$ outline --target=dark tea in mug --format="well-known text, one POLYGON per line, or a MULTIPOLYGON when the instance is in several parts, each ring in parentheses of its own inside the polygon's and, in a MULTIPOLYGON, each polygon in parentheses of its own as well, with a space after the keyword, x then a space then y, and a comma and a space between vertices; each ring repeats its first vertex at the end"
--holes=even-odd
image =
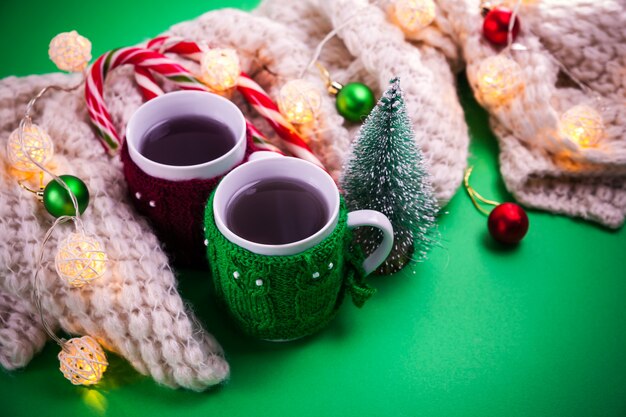
POLYGON ((299 241, 308 238, 323 228, 328 220, 329 213, 325 202, 320 192, 307 183, 290 178, 271 178, 262 180, 249 184, 233 196, 227 206, 226 225, 234 233, 242 238, 253 242, 271 245, 281 245, 299 241))
POLYGON ((236 140, 234 133, 227 125, 210 117, 198 115, 184 115, 165 120, 156 124, 146 131, 142 139, 139 151, 142 155, 151 160, 165 165, 186 166, 202 164, 216 159, 226 154, 235 146, 236 140))

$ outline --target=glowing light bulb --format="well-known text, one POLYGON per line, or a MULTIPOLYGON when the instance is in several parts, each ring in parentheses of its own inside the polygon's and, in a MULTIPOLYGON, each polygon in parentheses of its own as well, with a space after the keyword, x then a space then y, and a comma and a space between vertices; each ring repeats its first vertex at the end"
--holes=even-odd
POLYGON ((581 147, 586 148, 595 146, 600 142, 605 130, 602 116, 593 108, 586 105, 576 105, 561 115, 559 122, 559 130, 560 136, 576 144, 581 147))
POLYGON ((497 55, 486 58, 480 65, 477 74, 477 81, 479 90, 485 103, 492 105, 502 104, 508 101, 524 90, 525 86, 523 73, 521 67, 513 60, 503 55, 497 55))
POLYGON ((64 343, 62 350, 58 355, 60 363, 60 369, 64 376, 75 385, 90 385, 97 384, 100 380, 108 365, 105 353, 100 345, 94 339, 89 336, 84 336, 79 338, 73 338, 64 343))
POLYGON ((48 54, 50 58, 61 71, 79 72, 85 69, 91 59, 91 42, 86 38, 80 35, 75 31, 59 33, 50 41, 48 54))
POLYGON ((81 233, 71 233, 65 240, 61 241, 55 258, 55 263, 56 269, 61 278, 67 281, 69 285, 76 287, 80 287, 102 276, 106 270, 106 266, 108 259, 101 242, 94 237, 85 234, 81 233))
POLYGON ((433 0, 399 0, 395 2, 394 9, 394 15, 395 19, 401 28, 409 32, 414 32, 422 29, 428 26, 434 21, 436 14, 435 4, 433 0))
POLYGON ((203 54, 201 61, 201 73, 200 77, 203 82, 212 89, 218 91, 224 91, 234 87, 237 83, 238 78, 241 71, 240 66, 239 59, 235 50, 231 49, 211 49, 203 54))
POLYGON ((320 91, 311 83, 302 79, 297 79, 287 82, 280 90, 278 100, 279 111, 292 123, 297 124, 303 124, 312 122, 316 117, 320 108, 322 99, 320 91))
POLYGON ((35 172, 40 170, 37 166, 31 159, 42 165, 49 163, 53 156, 54 152, 54 148, 52 140, 45 130, 35 124, 27 124, 23 130, 21 141, 20 140, 20 129, 18 128, 11 133, 7 142, 7 153, 8 159, 13 168, 19 171, 28 172, 35 172))

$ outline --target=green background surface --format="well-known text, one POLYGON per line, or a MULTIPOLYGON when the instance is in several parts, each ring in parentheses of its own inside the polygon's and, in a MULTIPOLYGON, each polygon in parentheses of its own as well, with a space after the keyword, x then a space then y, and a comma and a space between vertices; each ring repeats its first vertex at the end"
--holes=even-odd
MULTIPOLYGON (((530 210, 531 229, 521 246, 507 250, 493 243, 487 234, 486 219, 474 209, 468 197, 460 189, 440 218, 441 244, 425 263, 392 277, 371 279, 379 293, 360 310, 347 303, 329 329, 313 337, 286 345, 251 341, 232 329, 211 303, 206 274, 185 271, 180 276, 180 289, 224 347, 232 367, 232 377, 226 385, 203 393, 167 389, 136 373, 122 358, 112 356, 102 384, 94 389, 73 386, 58 372, 57 347, 50 343, 23 371, 0 373, 0 416, 249 416, 256 415, 299 416, 626 416, 626 230, 610 231, 586 222, 530 210)), ((94 57, 111 48, 136 43, 159 33, 173 23, 192 18, 208 10, 226 6, 253 7, 257 1, 121 1, 1 1, 0 6, 1 76, 51 72, 56 69, 47 59, 47 43, 58 32, 76 29, 94 43, 94 57)), ((486 114, 474 101, 464 81, 459 88, 472 136, 470 163, 476 165, 473 183, 482 194, 502 201, 511 200, 498 173, 497 142, 488 128, 486 114)))

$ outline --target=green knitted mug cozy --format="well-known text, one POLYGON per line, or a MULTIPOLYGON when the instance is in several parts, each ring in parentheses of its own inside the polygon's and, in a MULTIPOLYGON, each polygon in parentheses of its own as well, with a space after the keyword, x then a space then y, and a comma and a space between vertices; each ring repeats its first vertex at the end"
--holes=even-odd
POLYGON ((338 223, 333 232, 319 244, 301 253, 285 256, 271 256, 256 254, 227 240, 216 226, 213 215, 213 193, 208 201, 205 212, 207 255, 217 296, 225 305, 233 319, 245 333, 266 340, 290 340, 303 337, 319 331, 334 318, 346 292, 350 293, 354 304, 359 307, 376 291, 363 282, 365 275, 362 265, 364 253, 352 243, 352 232, 347 226, 347 210, 342 198, 341 202, 338 223))

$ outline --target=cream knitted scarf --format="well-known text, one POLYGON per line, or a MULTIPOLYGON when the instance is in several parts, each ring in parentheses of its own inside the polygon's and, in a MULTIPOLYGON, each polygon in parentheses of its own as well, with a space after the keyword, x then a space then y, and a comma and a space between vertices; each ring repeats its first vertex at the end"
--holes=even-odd
MULTIPOLYGON (((378 95, 391 77, 400 75, 416 134, 430 168, 437 197, 443 203, 450 199, 460 184, 467 157, 468 134, 454 86, 454 72, 466 62, 468 75, 474 87, 478 63, 493 51, 481 39, 478 0, 439 0, 436 22, 418 33, 406 35, 386 19, 386 1, 371 5, 362 0, 266 0, 253 15, 233 10, 219 10, 173 27, 168 34, 209 41, 212 46, 231 47, 239 50, 243 68, 275 97, 283 83, 298 76, 311 58, 312 47, 335 27, 339 35, 328 43, 320 59, 338 82, 357 80, 369 84, 378 95)), ((134 212, 128 200, 119 159, 104 155, 88 122, 81 92, 47 94, 36 107, 35 120, 51 134, 56 145, 55 173, 79 175, 87 184, 94 198, 84 217, 86 229, 105 240, 112 265, 104 278, 83 289, 71 289, 59 280, 47 253, 42 279, 42 302, 45 318, 56 329, 95 336, 108 349, 120 353, 139 371, 164 384, 200 390, 224 380, 229 370, 219 346, 186 308, 176 290, 176 281, 165 254, 145 220, 134 212)), ((577 76, 606 97, 624 102, 626 57, 625 10, 617 1, 554 0, 525 6, 520 13, 530 30, 519 37, 531 50, 516 57, 527 77, 527 87, 537 94, 505 109, 490 108, 491 122, 501 144, 501 169, 508 188, 525 205, 590 219, 615 228, 622 224, 626 210, 625 107, 610 108, 606 114, 611 152, 591 152, 566 165, 537 139, 538 128, 555 125, 558 114, 581 97, 580 90, 556 87, 558 69, 546 56, 551 52, 577 76), (530 120, 520 129, 519 120, 530 120)), ((19 188, 5 168, 0 171, 0 362, 7 370, 24 366, 46 341, 33 304, 35 258, 40 240, 52 221, 36 200, 19 188)), ((336 177, 356 126, 345 124, 334 108, 334 98, 325 95, 318 121, 305 134, 311 138, 311 146, 336 177)), ((21 78, 10 77, 0 81, 0 148, 18 123, 28 100, 47 84, 71 85, 77 79, 59 74, 21 78)), ((141 101, 131 69, 121 68, 108 77, 105 97, 120 133, 141 101)), ((238 99, 243 112, 268 134, 272 130, 238 99)), ((313 70, 303 76, 323 89, 323 82, 313 70)), ((56 247, 60 233, 53 234, 49 247, 56 247)))
MULTIPOLYGON (((415 125, 416 137, 430 163, 434 186, 440 202, 449 199, 458 186, 467 157, 467 135, 456 95, 451 67, 456 72, 466 65, 469 79, 477 98, 489 111, 491 126, 500 143, 500 167, 506 186, 518 201, 527 206, 588 219, 616 229, 623 224, 626 212, 626 50, 626 7, 617 0, 553 0, 538 2, 524 2, 519 14, 524 28, 518 41, 529 49, 514 54, 514 58, 522 67, 526 81, 526 93, 504 106, 490 106, 484 102, 477 87, 476 74, 481 61, 498 53, 481 35, 482 20, 479 0, 436 0, 437 11, 434 23, 418 32, 405 34, 387 18, 393 0, 303 0, 296 3, 283 0, 265 0, 256 12, 289 25, 302 41, 313 47, 332 29, 338 29, 338 36, 327 45, 320 58, 340 82, 359 79, 378 87, 391 75, 400 75, 407 98, 407 107, 415 125), (602 109, 607 132, 601 147, 580 152, 567 159, 559 156, 559 148, 550 145, 557 130, 559 115, 573 105, 591 99, 578 89, 558 86, 559 67, 550 56, 562 62, 572 75, 602 95, 609 105, 602 109)), ((336 136, 346 135, 344 126, 336 125, 336 136)))

